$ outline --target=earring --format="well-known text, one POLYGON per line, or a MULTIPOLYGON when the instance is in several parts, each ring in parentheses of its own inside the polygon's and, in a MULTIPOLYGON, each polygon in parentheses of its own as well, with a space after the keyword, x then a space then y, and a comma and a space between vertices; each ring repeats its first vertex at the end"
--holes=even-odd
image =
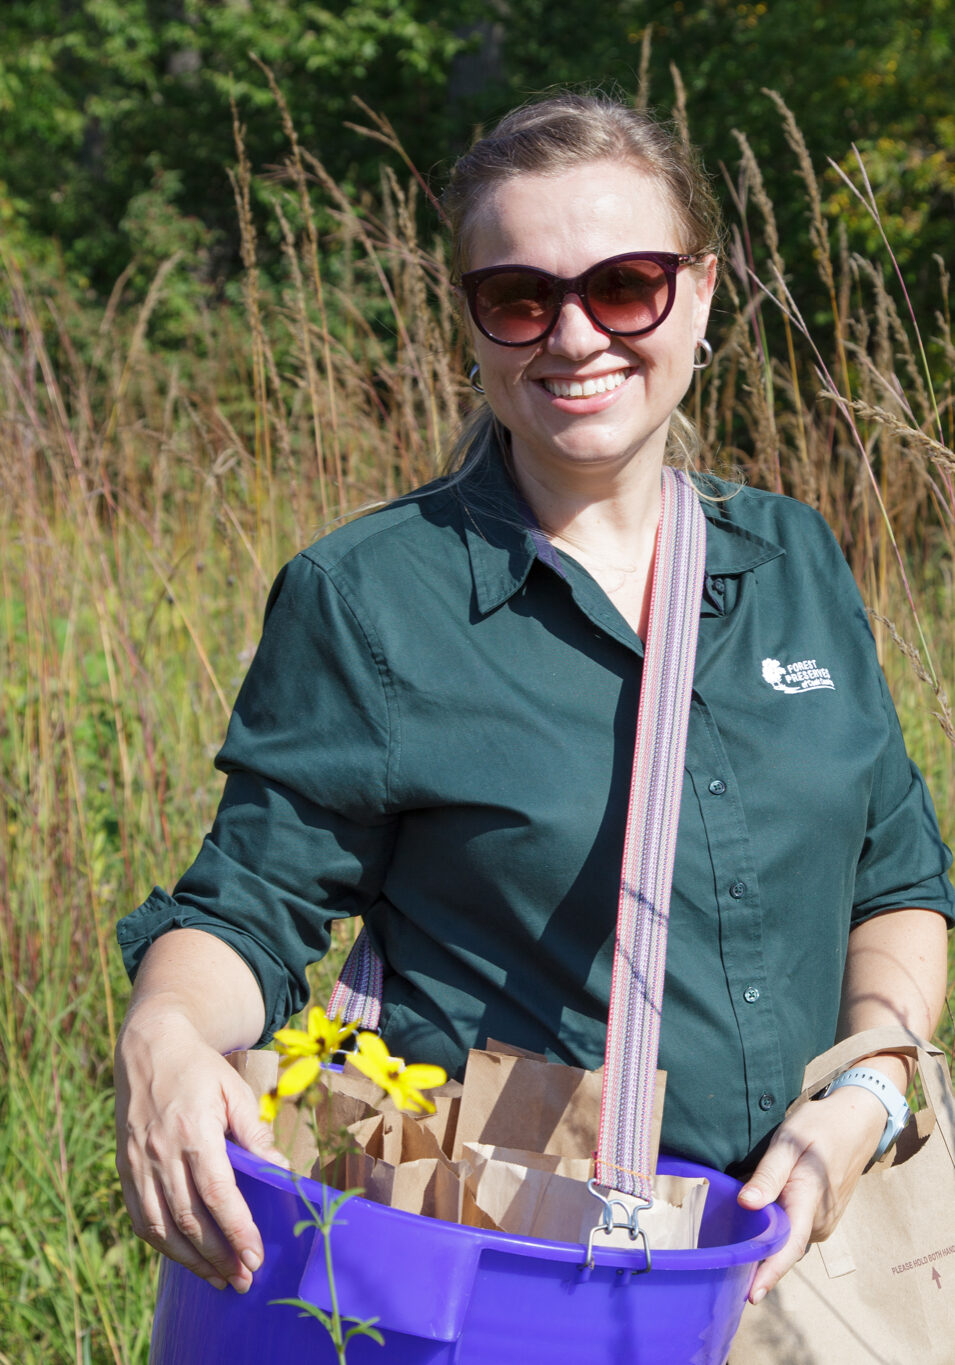
POLYGON ((470 385, 476 394, 483 395, 485 391, 480 382, 480 365, 476 361, 471 368, 468 377, 470 385))
POLYGON ((705 369, 710 365, 713 359, 713 349, 711 345, 705 337, 698 339, 696 346, 696 350, 702 350, 703 354, 701 361, 694 360, 692 368, 697 371, 705 369))

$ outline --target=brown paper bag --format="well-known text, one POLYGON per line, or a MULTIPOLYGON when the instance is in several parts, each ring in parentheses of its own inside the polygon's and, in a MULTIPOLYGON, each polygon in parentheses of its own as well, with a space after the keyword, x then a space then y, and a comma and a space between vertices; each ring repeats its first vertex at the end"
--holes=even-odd
MULTIPOLYGON (((572 1157, 591 1157, 597 1144, 602 1086, 602 1070, 590 1071, 540 1060, 511 1051, 473 1050, 469 1053, 452 1157, 460 1160, 465 1142, 572 1157)), ((665 1088, 665 1072, 657 1072, 651 1145, 652 1169, 656 1167, 665 1088)))
MULTIPOLYGON (((472 1167, 466 1183, 476 1205, 502 1230, 516 1235, 585 1244, 603 1209, 586 1184, 592 1174, 592 1160, 510 1150, 482 1144, 465 1144, 464 1159, 472 1167)), ((654 1179, 654 1206, 641 1212, 638 1227, 646 1233, 651 1249, 695 1248, 709 1181, 661 1176, 654 1179)), ((607 1234, 601 1234, 595 1244, 597 1249, 635 1249, 627 1229, 618 1228, 607 1234)), ((617 1193, 614 1198, 631 1208, 639 1202, 617 1193)))
POLYGON ((341 1154, 318 1162, 311 1172, 312 1176, 338 1189, 362 1189, 366 1198, 402 1210, 454 1222, 460 1221, 463 1183, 461 1171, 451 1163, 440 1147, 436 1134, 427 1127, 425 1120, 396 1112, 373 1115, 351 1126, 349 1132, 355 1146, 341 1154))
POLYGON ((918 1365, 951 1365, 955 1358, 955 1098, 943 1053, 929 1044, 912 1045, 911 1037, 896 1028, 876 1029, 847 1040, 808 1066, 799 1104, 851 1065, 879 1050, 904 1051, 916 1057, 926 1105, 902 1134, 894 1151, 864 1174, 839 1224, 829 1240, 815 1244, 758 1307, 747 1306, 730 1355, 730 1365, 918 1365))

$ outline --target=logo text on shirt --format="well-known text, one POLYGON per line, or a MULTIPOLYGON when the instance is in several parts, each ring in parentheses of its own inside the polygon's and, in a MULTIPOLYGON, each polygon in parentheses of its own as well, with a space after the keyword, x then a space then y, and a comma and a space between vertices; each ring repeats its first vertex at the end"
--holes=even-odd
POLYGON ((802 693, 823 688, 835 689, 829 670, 818 666, 816 659, 807 659, 785 664, 774 658, 767 658, 762 661, 762 676, 765 682, 776 690, 791 694, 802 693))

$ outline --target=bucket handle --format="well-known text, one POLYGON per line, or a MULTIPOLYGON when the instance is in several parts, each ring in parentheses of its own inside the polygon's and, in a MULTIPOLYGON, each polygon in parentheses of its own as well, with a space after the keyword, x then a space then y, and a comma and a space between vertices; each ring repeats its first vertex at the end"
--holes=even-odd
POLYGON ((595 1235, 600 1234, 609 1236, 615 1228, 628 1230, 631 1241, 640 1241, 646 1263, 631 1274, 643 1274, 651 1271, 651 1251, 646 1232, 639 1227, 639 1215, 652 1206, 653 1200, 641 1201, 637 1199, 630 1210, 622 1199, 609 1198, 601 1194, 596 1187, 596 1178, 588 1180, 588 1190, 603 1206, 597 1224, 591 1229, 587 1244, 587 1257, 581 1269, 591 1271, 594 1266, 593 1248, 595 1235), (619 1220, 613 1210, 619 1210, 622 1216, 619 1220))

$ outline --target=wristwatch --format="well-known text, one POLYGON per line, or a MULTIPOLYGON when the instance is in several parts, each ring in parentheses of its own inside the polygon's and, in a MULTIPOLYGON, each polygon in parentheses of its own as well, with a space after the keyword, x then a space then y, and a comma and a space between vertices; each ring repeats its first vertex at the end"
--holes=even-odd
POLYGON ((836 1077, 823 1092, 823 1098, 836 1089, 848 1085, 860 1087, 870 1091, 880 1099, 887 1111, 887 1119, 884 1131, 872 1160, 873 1162, 881 1158, 898 1138, 911 1116, 911 1111, 905 1098, 893 1084, 882 1073, 861 1067, 850 1069, 836 1077))

